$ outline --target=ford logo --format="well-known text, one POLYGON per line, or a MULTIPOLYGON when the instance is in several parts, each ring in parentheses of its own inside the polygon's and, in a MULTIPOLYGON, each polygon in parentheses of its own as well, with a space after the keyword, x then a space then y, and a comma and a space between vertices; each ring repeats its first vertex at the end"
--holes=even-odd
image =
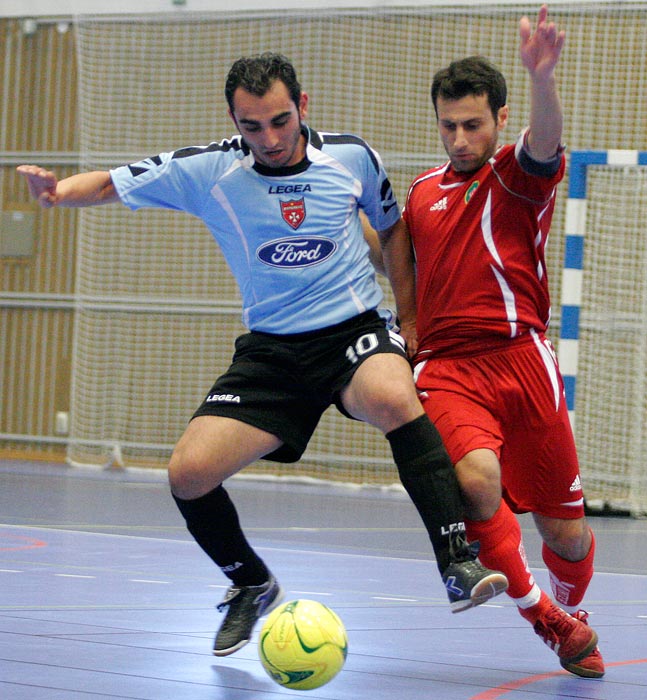
POLYGON ((321 263, 330 257, 337 250, 337 244, 328 238, 313 236, 306 238, 286 238, 274 240, 259 247, 256 252, 257 258, 264 263, 274 267, 291 268, 305 267, 321 263))

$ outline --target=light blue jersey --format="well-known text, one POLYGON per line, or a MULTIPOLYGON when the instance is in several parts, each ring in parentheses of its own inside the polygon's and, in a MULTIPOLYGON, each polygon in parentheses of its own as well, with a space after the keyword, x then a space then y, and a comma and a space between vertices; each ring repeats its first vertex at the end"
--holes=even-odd
POLYGON ((319 133, 303 127, 308 140, 305 162, 276 170, 255 163, 252 153, 239 135, 204 147, 185 148, 111 170, 111 177, 122 202, 130 208, 158 207, 185 211, 203 220, 217 241, 239 285, 243 301, 243 322, 249 329, 278 334, 301 333, 337 324, 362 312, 377 308, 382 298, 363 234, 357 208, 363 209, 375 230, 386 230, 399 219, 399 209, 378 154, 357 136, 319 133))

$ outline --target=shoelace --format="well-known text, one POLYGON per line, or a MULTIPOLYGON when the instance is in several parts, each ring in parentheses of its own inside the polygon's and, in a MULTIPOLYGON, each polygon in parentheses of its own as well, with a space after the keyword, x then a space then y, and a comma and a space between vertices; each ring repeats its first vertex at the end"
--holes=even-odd
POLYGON ((241 591, 241 588, 237 586, 232 586, 226 591, 224 599, 217 606, 217 610, 220 612, 231 603, 232 600, 236 598, 241 591))
POLYGON ((562 615, 558 609, 551 608, 544 614, 543 618, 539 618, 535 624, 535 629, 541 629, 542 635, 554 642, 558 642, 562 632, 565 636, 570 631, 571 625, 566 615, 562 615))
POLYGON ((450 560, 457 562, 462 562, 473 561, 477 557, 480 550, 480 542, 468 543, 464 533, 454 526, 450 531, 449 542, 450 560))

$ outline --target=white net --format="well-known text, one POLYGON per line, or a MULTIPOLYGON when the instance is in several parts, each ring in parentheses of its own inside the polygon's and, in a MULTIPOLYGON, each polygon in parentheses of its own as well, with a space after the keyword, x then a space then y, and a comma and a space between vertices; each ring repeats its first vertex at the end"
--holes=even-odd
POLYGON ((644 433, 647 410, 646 388, 647 374, 647 241, 644 228, 644 216, 647 211, 647 168, 638 166, 624 167, 589 166, 582 308, 580 321, 579 360, 576 400, 576 433, 589 501, 636 513, 647 513, 647 438, 644 433))
MULTIPOLYGON (((80 142, 85 169, 103 168, 183 146, 204 144, 233 134, 223 94, 226 71, 238 56, 269 50, 281 51, 295 63, 303 88, 310 94, 309 122, 316 128, 361 134, 381 153, 400 201, 414 175, 444 159, 435 129, 428 89, 434 72, 452 60, 473 53, 485 54, 502 69, 508 81, 511 116, 505 137, 511 141, 527 119, 528 79, 518 57, 518 17, 536 14, 536 5, 449 6, 357 10, 236 12, 207 15, 131 16, 124 18, 78 17, 76 23, 80 87, 80 142)), ((217 375, 227 367, 235 338, 241 331, 238 292, 216 246, 200 222, 178 214, 146 211, 134 213, 113 205, 82 212, 78 264, 79 308, 75 348, 70 460, 103 463, 117 444, 127 463, 162 464, 188 419, 217 375)), ((559 70, 565 113, 565 141, 569 148, 640 148, 645 139, 644 48, 647 43, 647 8, 643 2, 551 5, 551 15, 569 33, 559 70)), ((372 428, 349 421, 333 410, 327 412, 300 466, 258 465, 257 469, 353 481, 387 483, 397 480, 385 439, 372 428)), ((548 254, 554 301, 558 299, 562 260, 565 184, 560 192, 548 254)), ((602 445, 593 431, 591 439, 577 435, 585 465, 602 445)), ((613 211, 627 229, 632 227, 630 203, 613 211)), ((597 488, 596 463, 588 474, 587 486, 597 488)), ((588 400, 578 395, 578 410, 588 400)), ((610 274, 625 276, 617 266, 610 274)))

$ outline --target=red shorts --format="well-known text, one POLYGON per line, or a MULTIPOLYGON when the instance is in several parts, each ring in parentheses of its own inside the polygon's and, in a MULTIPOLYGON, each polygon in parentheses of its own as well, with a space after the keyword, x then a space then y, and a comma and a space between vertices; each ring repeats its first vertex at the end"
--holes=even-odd
POLYGON ((438 429, 453 462, 457 462, 474 449, 487 448, 495 452, 501 464, 503 496, 515 513, 534 512, 550 517, 572 519, 584 516, 584 507, 577 455, 563 390, 563 382, 551 344, 545 337, 534 334, 506 344, 505 348, 469 357, 445 357, 429 359, 418 364, 415 369, 416 382, 425 411, 438 429))

